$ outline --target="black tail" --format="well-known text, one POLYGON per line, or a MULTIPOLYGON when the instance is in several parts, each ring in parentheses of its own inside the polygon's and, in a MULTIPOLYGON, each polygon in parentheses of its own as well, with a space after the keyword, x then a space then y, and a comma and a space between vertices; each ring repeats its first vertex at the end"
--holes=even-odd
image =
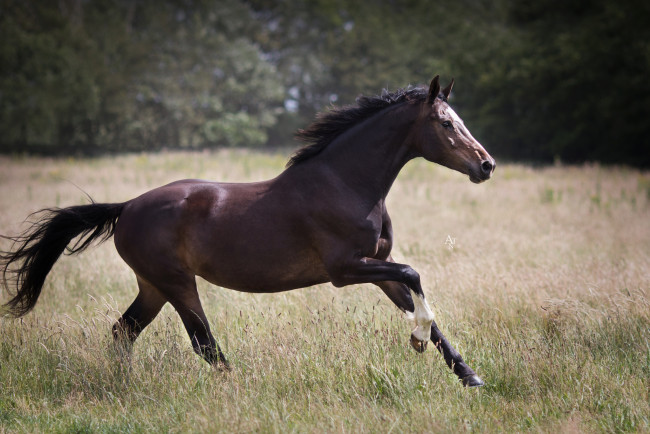
POLYGON ((81 235, 75 244, 68 250, 69 254, 79 253, 88 247, 93 240, 105 241, 113 235, 116 223, 125 205, 124 203, 116 204, 93 204, 64 208, 44 209, 31 215, 40 217, 24 233, 16 237, 2 237, 14 241, 14 246, 19 245, 15 251, 0 252, 0 265, 3 275, 4 285, 8 290, 11 283, 15 284, 16 293, 4 306, 10 314, 16 317, 23 316, 34 307, 40 294, 46 277, 57 260, 74 238, 81 235))

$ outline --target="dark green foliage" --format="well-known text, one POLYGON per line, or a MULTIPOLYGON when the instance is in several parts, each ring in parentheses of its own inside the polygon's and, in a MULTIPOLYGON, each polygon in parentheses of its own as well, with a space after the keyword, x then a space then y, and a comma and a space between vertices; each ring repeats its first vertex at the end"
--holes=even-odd
POLYGON ((506 21, 512 41, 501 55, 503 62, 492 65, 489 78, 483 86, 477 86, 474 98, 468 102, 468 108, 480 126, 481 136, 492 151, 515 159, 538 160, 549 162, 558 159, 569 162, 597 161, 650 166, 650 125, 648 119, 650 109, 650 28, 645 24, 650 18, 650 6, 645 2, 630 0, 615 2, 603 0, 581 1, 546 0, 539 2, 512 2, 506 21))
POLYGON ((0 86, 2 109, 0 146, 6 150, 45 151, 49 149, 84 152, 159 149, 163 147, 256 146, 266 143, 266 129, 274 124, 284 92, 274 65, 267 61, 249 36, 254 29, 249 8, 237 0, 206 1, 193 3, 144 1, 140 2, 96 0, 85 2, 74 0, 55 2, 22 2, 5 0, 0 17, 0 86))
POLYGON ((293 0, 282 2, 263 0, 140 1, 62 0, 57 2, 0 0, 0 151, 29 151, 62 153, 227 146, 287 145, 296 126, 306 127, 316 112, 331 104, 351 104, 359 94, 371 95, 413 84, 426 84, 434 74, 441 74, 444 82, 454 76, 458 84, 451 104, 456 105, 473 133, 498 158, 548 162, 559 160, 569 162, 597 161, 650 167, 650 45, 650 4, 640 0, 543 0, 532 2, 467 0, 445 3, 411 0, 377 0, 362 2, 293 0))

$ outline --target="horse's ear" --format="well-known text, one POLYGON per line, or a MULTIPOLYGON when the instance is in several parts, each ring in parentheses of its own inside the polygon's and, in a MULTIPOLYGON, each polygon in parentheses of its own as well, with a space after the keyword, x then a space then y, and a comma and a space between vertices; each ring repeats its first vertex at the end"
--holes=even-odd
POLYGON ((439 75, 436 75, 431 82, 429 90, 427 99, 427 103, 432 104, 435 100, 440 92, 439 75))
POLYGON ((447 87, 442 90, 442 94, 444 95, 445 100, 447 100, 448 99, 454 84, 454 80, 452 77, 451 81, 447 87))

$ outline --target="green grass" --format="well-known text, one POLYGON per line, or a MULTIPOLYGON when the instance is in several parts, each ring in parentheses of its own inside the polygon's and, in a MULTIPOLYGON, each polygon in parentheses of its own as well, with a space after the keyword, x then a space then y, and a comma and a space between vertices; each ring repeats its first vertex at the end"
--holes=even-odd
MULTIPOLYGON (((515 165, 500 165, 491 181, 476 187, 460 174, 419 160, 408 165, 396 182, 388 203, 395 229, 395 257, 418 270, 441 329, 487 384, 481 389, 463 389, 435 349, 418 355, 407 345, 411 327, 380 290, 368 284, 337 289, 327 284, 281 294, 242 294, 199 281, 199 289, 212 329, 234 368, 228 373, 214 371, 194 354, 177 314, 168 305, 136 343, 130 363, 121 363, 111 349, 110 326, 136 295, 135 278, 108 242, 79 256, 64 257, 55 265, 35 310, 20 320, 0 319, 0 432, 106 432, 197 431, 332 432, 583 431, 650 431, 650 174, 637 171, 593 166, 536 169, 515 165), (456 239, 452 249, 445 243, 447 236, 456 239)), ((81 187, 97 201, 124 201, 164 183, 186 177, 232 181, 263 180, 281 171, 288 153, 221 152, 200 154, 182 153, 146 154, 89 160, 20 158, 0 158, 0 234, 16 234, 29 213, 43 207, 73 205, 87 201, 81 187)))

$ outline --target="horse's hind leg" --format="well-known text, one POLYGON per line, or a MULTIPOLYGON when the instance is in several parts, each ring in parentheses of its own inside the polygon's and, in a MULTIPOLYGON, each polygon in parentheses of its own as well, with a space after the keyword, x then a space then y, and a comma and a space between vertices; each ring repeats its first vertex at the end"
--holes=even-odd
POLYGON ((192 278, 191 283, 187 283, 181 288, 176 288, 174 295, 169 300, 179 314, 189 336, 191 340, 194 351, 210 364, 216 366, 220 364, 227 369, 229 369, 229 365, 219 346, 216 342, 210 330, 209 324, 202 307, 199 297, 194 278, 192 278))
MULTIPOLYGON (((465 386, 473 387, 485 384, 465 362, 459 352, 452 346, 439 329, 434 319, 431 326, 431 340, 442 355, 447 364, 459 378, 465 386)), ((393 302, 404 312, 414 312, 414 305, 410 291, 407 286, 401 283, 392 281, 387 281, 376 283, 393 302)), ((424 347, 420 350, 412 340, 413 347, 420 352, 424 351, 424 347)))
POLYGON ((153 285, 138 277, 139 292, 135 300, 113 326, 113 336, 117 345, 124 349, 130 349, 131 345, 137 338, 144 328, 151 323, 151 322, 160 311, 166 302, 165 297, 153 285))

